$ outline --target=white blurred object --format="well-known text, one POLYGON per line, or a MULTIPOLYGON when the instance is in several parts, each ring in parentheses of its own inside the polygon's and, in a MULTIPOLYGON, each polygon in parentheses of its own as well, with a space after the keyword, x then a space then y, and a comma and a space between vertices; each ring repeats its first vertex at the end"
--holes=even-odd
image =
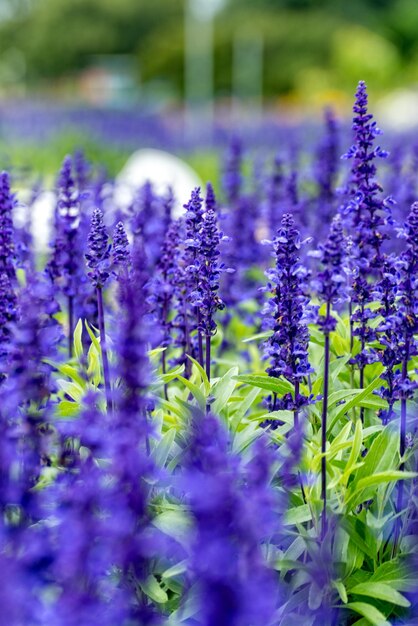
POLYGON ((56 194, 52 191, 47 190, 40 193, 29 209, 26 204, 29 200, 32 191, 29 189, 18 192, 18 200, 24 204, 18 204, 14 210, 14 222, 17 227, 23 227, 28 218, 30 222, 32 234, 36 251, 47 251, 52 235, 52 225, 54 212, 56 204, 56 194))
POLYGON ((137 190, 148 181, 152 183, 157 194, 166 194, 170 186, 175 197, 174 214, 179 216, 183 211, 183 206, 189 198, 194 187, 202 187, 202 182, 194 170, 182 160, 166 152, 152 149, 142 149, 131 155, 120 174, 116 177, 114 195, 115 205, 125 210, 133 199, 137 190))
POLYGON ((404 89, 392 92, 381 100, 376 108, 376 117, 379 126, 383 129, 387 128, 399 131, 408 130, 418 126, 418 91, 404 89))

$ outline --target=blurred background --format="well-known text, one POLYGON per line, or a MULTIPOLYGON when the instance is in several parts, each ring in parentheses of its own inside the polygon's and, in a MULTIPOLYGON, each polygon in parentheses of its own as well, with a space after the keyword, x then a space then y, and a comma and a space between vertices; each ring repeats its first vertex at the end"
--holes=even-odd
POLYGON ((319 118, 325 105, 331 105, 341 117, 348 116, 358 79, 366 79, 381 126, 406 130, 418 124, 418 0, 0 0, 0 142, 27 141, 31 136, 38 144, 32 151, 39 153, 39 138, 57 142, 57 150, 85 138, 85 130, 89 128, 90 151, 99 150, 114 168, 118 157, 106 154, 106 146, 117 143, 122 151, 135 145, 165 145, 185 140, 207 142, 236 128, 251 134, 268 125, 294 124, 319 118))

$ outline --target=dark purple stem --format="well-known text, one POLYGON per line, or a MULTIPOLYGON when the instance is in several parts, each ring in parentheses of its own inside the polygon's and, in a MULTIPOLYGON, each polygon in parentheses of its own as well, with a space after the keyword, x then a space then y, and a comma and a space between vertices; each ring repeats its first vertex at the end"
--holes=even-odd
POLYGON ((206 334, 205 338, 206 358, 206 374, 209 381, 210 381, 211 371, 211 336, 206 334))
POLYGON ((200 309, 197 310, 198 326, 198 359, 201 366, 202 367, 204 367, 203 344, 203 335, 200 329, 201 319, 201 314, 200 309))
MULTIPOLYGON (((328 330, 323 334, 325 335, 324 358, 324 380, 323 395, 322 418, 321 445, 321 497, 323 501, 323 507, 321 523, 321 538, 323 539, 326 533, 327 527, 327 519, 326 508, 327 504, 326 483, 326 457, 325 457, 327 437, 327 418, 328 406, 329 384, 329 373, 330 347, 329 332, 328 330)), ((327 303, 326 319, 328 322, 330 315, 330 302, 327 303)))
POLYGON ((74 321, 74 300, 73 296, 68 296, 68 348, 69 358, 73 358, 73 343, 74 321))
MULTIPOLYGON (((211 370, 211 336, 209 335, 205 335, 206 361, 206 374, 209 382, 210 382, 211 370)), ((206 408, 206 412, 209 413, 210 409, 210 405, 211 404, 207 403, 206 408)))
MULTIPOLYGON (((167 370, 166 359, 166 351, 165 349, 162 353, 162 371, 163 375, 165 375, 167 370)), ((164 383, 164 394, 165 400, 168 400, 168 388, 167 383, 164 383)))
POLYGON ((98 307, 98 313, 102 359, 104 380, 107 411, 111 413, 113 412, 112 396, 111 390, 110 371, 106 343, 105 324, 102 288, 97 286, 96 292, 98 307))
MULTIPOLYGON (((296 379, 295 384, 295 386, 294 399, 296 407, 298 405, 299 395, 300 391, 299 390, 300 386, 299 379, 296 379)), ((298 426, 299 421, 298 416, 299 412, 297 408, 294 411, 294 428, 296 429, 298 426)))
MULTIPOLYGON (((400 430, 399 448, 400 458, 402 459, 405 453, 406 447, 406 434, 407 412, 407 399, 404 393, 402 394, 401 401, 400 430)), ((396 524, 393 548, 393 555, 395 555, 397 550, 402 526, 401 518, 396 519, 396 524)), ((403 505, 403 480, 400 480, 398 484, 397 504, 396 507, 397 513, 401 512, 403 505)), ((405 381, 408 375, 407 371, 409 356, 409 341, 406 342, 406 353, 402 363, 402 380, 405 381)), ((402 461, 399 467, 400 471, 404 471, 405 466, 402 461)))

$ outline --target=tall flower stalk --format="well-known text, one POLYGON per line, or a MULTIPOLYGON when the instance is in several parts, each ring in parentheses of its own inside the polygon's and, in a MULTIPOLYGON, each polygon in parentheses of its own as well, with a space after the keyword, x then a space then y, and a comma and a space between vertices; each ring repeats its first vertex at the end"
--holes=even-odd
POLYGON ((307 271, 300 258, 300 250, 303 243, 292 215, 288 213, 282 217, 281 225, 273 242, 274 247, 275 267, 267 271, 266 275, 269 280, 266 290, 272 292, 273 296, 267 303, 263 311, 265 327, 274 330, 272 335, 265 344, 264 353, 270 364, 266 371, 272 377, 278 378, 282 376, 294 385, 294 396, 287 394, 280 400, 275 393, 269 401, 269 410, 289 410, 294 412, 294 422, 296 427, 300 409, 309 403, 309 399, 300 392, 300 382, 313 371, 308 358, 309 333, 307 325, 306 310, 308 299, 305 294, 307 271))
MULTIPOLYGON (((382 199, 380 195, 381 187, 376 179, 376 158, 386 158, 389 154, 378 146, 374 147, 375 138, 382 133, 377 127, 372 114, 368 113, 368 99, 365 81, 360 81, 357 88, 353 120, 354 144, 343 158, 353 159, 350 184, 350 200, 344 210, 347 227, 353 238, 353 252, 356 270, 352 285, 351 312, 352 336, 357 336, 360 342, 360 351, 351 361, 359 367, 360 389, 364 388, 365 366, 376 359, 376 354, 367 346, 375 337, 375 332, 369 322, 376 316, 369 307, 373 300, 373 287, 369 279, 372 275, 377 281, 381 279, 384 265, 383 242, 388 238, 386 227, 390 219, 389 207, 392 199, 382 199)), ((364 420, 364 409, 361 407, 361 419, 364 420)))
POLYGON ((47 267, 48 272, 55 285, 67 297, 68 325, 68 352, 71 359, 73 352, 74 310, 78 283, 81 278, 81 270, 80 257, 81 253, 80 232, 80 195, 73 178, 73 162, 71 156, 67 156, 63 162, 58 181, 58 200, 55 218, 55 238, 52 255, 47 267))
POLYGON ((216 334, 217 328, 215 318, 216 311, 223 309, 225 305, 218 294, 219 288, 219 279, 221 274, 226 268, 219 261, 220 252, 219 248, 220 242, 227 240, 219 230, 216 212, 213 208, 209 208, 204 214, 200 237, 198 252, 199 279, 197 289, 194 295, 194 302, 199 309, 199 329, 205 338, 205 366, 208 379, 210 379, 211 371, 211 337, 216 334))
POLYGON ((7 172, 0 173, 0 358, 7 355, 10 338, 9 324, 15 320, 17 315, 17 306, 16 288, 17 284, 15 264, 15 252, 14 231, 12 214, 15 203, 14 195, 11 193, 9 176, 7 172))
POLYGON ((318 250, 315 254, 321 262, 322 268, 313 284, 321 302, 325 303, 325 314, 319 316, 318 325, 324 335, 324 377, 322 407, 321 440, 321 497, 323 501, 323 508, 321 524, 321 536, 324 537, 327 529, 327 480, 326 453, 329 386, 330 352, 330 332, 334 331, 337 323, 336 319, 332 314, 332 305, 339 303, 347 299, 347 277, 348 271, 346 267, 346 242, 341 218, 337 215, 332 222, 329 235, 325 243, 319 246, 318 250))
POLYGON ((173 220, 169 226, 161 249, 161 253, 155 269, 154 275, 151 280, 150 291, 151 289, 150 302, 153 316, 161 329, 162 335, 161 347, 165 348, 162 354, 162 371, 165 375, 167 368, 167 351, 172 343, 173 320, 171 317, 174 307, 174 303, 178 294, 177 290, 179 274, 181 271, 180 264, 182 251, 180 246, 182 239, 183 223, 179 220, 173 220))
MULTIPOLYGON (((200 188, 195 188, 192 192, 191 199, 184 207, 186 210, 185 218, 186 228, 185 257, 190 293, 198 288, 199 274, 198 252, 201 240, 201 230, 204 210, 203 205, 203 200, 200 194, 200 188)), ((196 307, 196 316, 197 320, 196 324, 198 340, 198 359, 201 366, 204 367, 203 338, 203 334, 201 328, 201 317, 199 307, 196 307)))
MULTIPOLYGON (((402 254, 398 263, 399 276, 398 291, 398 309, 397 316, 391 320, 398 329, 397 335, 398 355, 401 367, 395 372, 394 381, 395 392, 401 403, 400 412, 399 450, 401 461, 400 470, 404 470, 404 456, 406 451, 407 425, 407 414, 408 402, 413 396, 418 384, 416 380, 412 380, 408 372, 408 366, 410 359, 418 355, 418 342, 417 338, 418 330, 418 203, 413 203, 404 227, 400 232, 405 241, 406 248, 402 254)), ((401 512, 403 505, 403 492, 404 488, 403 481, 399 481, 397 500, 397 513, 401 512)), ((393 551, 397 549, 402 524, 400 519, 396 524, 393 551)))
POLYGON ((95 286, 97 301, 101 348, 104 380, 107 411, 112 412, 112 396, 110 370, 107 349, 103 295, 103 288, 109 276, 109 261, 111 248, 107 231, 103 221, 103 214, 99 209, 95 209, 92 216, 91 225, 91 229, 88 238, 88 250, 86 254, 87 265, 90 269, 88 275, 94 288, 95 286))

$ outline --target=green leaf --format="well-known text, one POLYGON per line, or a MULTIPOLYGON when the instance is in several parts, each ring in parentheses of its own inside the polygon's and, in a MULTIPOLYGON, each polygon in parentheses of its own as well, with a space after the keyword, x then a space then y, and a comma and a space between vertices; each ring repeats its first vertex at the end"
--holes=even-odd
POLYGON ((74 354, 79 361, 83 356, 84 350, 83 352, 82 337, 82 329, 83 327, 81 318, 79 319, 75 328, 73 338, 74 354))
POLYGON ((55 417, 60 418, 75 418, 79 417, 80 407, 79 403, 63 400, 57 405, 55 413, 55 417))
POLYGON ((363 437, 363 432, 362 423, 359 418, 356 422, 352 448, 350 454, 350 455, 343 473, 342 481, 346 484, 359 455, 360 454, 363 437))
POLYGON ((253 375, 240 375, 235 377, 235 379, 242 383, 257 387, 268 391, 277 393, 278 395, 282 395, 293 392, 293 385, 285 380, 272 377, 265 374, 255 374, 253 375))
POLYGON ((350 589, 350 593, 359 595, 363 595, 392 603, 404 607, 408 607, 411 605, 410 601, 396 590, 391 588, 391 586, 385 583, 368 581, 368 582, 359 584, 350 589))
POLYGON ((312 514, 310 508, 308 504, 304 504, 299 506, 292 508, 288 511, 284 518, 283 524, 287 526, 290 525, 294 525, 306 522, 312 520, 312 514))
POLYGON ((83 394, 83 390, 76 383, 72 383, 68 381, 62 379, 58 379, 57 382, 60 388, 64 391, 66 395, 70 396, 73 400, 77 402, 81 402, 83 394))
POLYGON ((182 374, 185 368, 184 365, 180 365, 160 376, 160 381, 164 384, 166 384, 177 378, 178 378, 179 374, 182 374))
POLYGON ((393 425, 389 424, 379 434, 373 441, 365 458, 363 467, 357 473, 355 477, 355 483, 362 479, 387 470, 392 469, 398 465, 399 458, 398 447, 398 434, 393 425))
POLYGON ((347 364, 350 358, 350 355, 346 356, 342 356, 332 361, 330 365, 330 372, 331 380, 335 383, 339 376, 341 372, 347 364))
POLYGON ((366 618, 369 622, 375 626, 391 626, 384 616, 377 608, 372 605, 366 603, 360 602, 351 602, 343 606, 343 608, 351 609, 352 610, 366 618))
POLYGON ((362 538, 356 529, 356 519, 350 516, 345 516, 340 519, 340 527, 345 531, 346 531, 352 541, 359 550, 372 559, 376 559, 376 553, 372 550, 372 546, 362 538))
POLYGON ((188 564, 187 560, 184 560, 171 567, 166 570, 161 574, 162 578, 172 578, 180 575, 187 571, 187 564, 188 564))
POLYGON ((173 428, 166 432, 162 438, 154 449, 153 454, 157 467, 163 468, 165 464, 169 455, 175 438, 176 430, 173 428))
POLYGON ((249 391, 240 403, 234 412, 231 421, 231 430, 236 431, 246 413, 252 406, 259 394, 260 393, 258 388, 254 388, 249 390, 249 391))
MULTIPOLYGON (((355 483, 352 488, 351 487, 347 493, 347 500, 346 502, 347 508, 353 508, 362 502, 370 499, 371 495, 370 490, 380 484, 395 481, 416 478, 418 474, 414 472, 408 472, 397 470, 387 470, 389 471, 382 472, 363 478, 355 483)), ((360 471, 365 468, 363 465, 360 471)))
POLYGON ((387 482, 416 478, 418 475, 416 472, 410 472, 397 470, 393 470, 374 474, 373 476, 369 476, 358 481, 357 486, 358 490, 362 489, 379 484, 387 482))
POLYGON ((227 404, 236 386, 236 376, 238 371, 238 367, 233 367, 217 382, 212 390, 212 394, 214 395, 215 399, 211 407, 214 414, 219 414, 227 404))
POLYGON ((173 538, 187 549, 189 545, 192 528, 191 521, 181 509, 176 509, 174 510, 170 510, 164 511, 154 518, 152 522, 154 526, 167 535, 173 538))
POLYGON ((187 355, 190 361, 191 361, 198 371, 202 379, 204 386, 206 395, 209 395, 211 386, 207 376, 206 372, 203 368, 198 361, 189 355, 187 355))
POLYGON ((101 365, 100 352, 98 352, 94 344, 91 344, 88 353, 87 362, 88 360, 87 374, 90 380, 93 382, 94 386, 98 387, 101 382, 101 365))
POLYGON ((266 331, 255 334, 250 337, 243 339, 242 342, 245 343, 267 339, 273 335, 273 330, 268 330, 270 331, 266 331))
POLYGON ((332 432, 333 428, 338 422, 347 412, 356 407, 360 405, 361 401, 368 397, 379 386, 381 386, 382 382, 378 376, 376 379, 372 381, 369 385, 353 398, 341 407, 334 417, 329 426, 328 432, 332 432))
POLYGON ((151 574, 143 583, 139 583, 141 588, 143 592, 155 602, 162 604, 168 602, 168 596, 166 592, 160 586, 156 578, 151 574))
POLYGON ((93 331, 90 327, 86 319, 85 321, 85 326, 91 340, 99 355, 101 355, 101 348, 99 340, 96 336, 93 331))
POLYGON ((73 382, 77 383, 81 387, 86 387, 86 381, 78 372, 77 368, 66 363, 62 364, 47 358, 43 359, 43 361, 48 364, 61 374, 70 378, 73 382))
POLYGON ((384 582, 393 588, 399 591, 412 592, 416 590, 416 576, 414 571, 404 563, 399 561, 398 559, 394 559, 379 566, 370 579, 371 582, 379 581, 384 582))
POLYGON ((342 389, 344 390, 339 390, 330 394, 328 398, 328 407, 331 408, 332 406, 345 399, 352 396, 357 395, 361 392, 361 390, 355 389, 342 389))
POLYGON ((182 376, 177 377, 186 387, 192 394, 201 409, 204 410, 206 406, 207 400, 204 394, 198 386, 182 376))
POLYGON ((260 429, 257 422, 252 422, 246 426, 242 431, 236 432, 233 440, 232 449, 234 453, 238 454, 242 452, 252 444, 257 438, 261 436, 260 429))
POLYGON ((332 584, 334 586, 338 593, 343 603, 345 604, 348 602, 348 598, 347 593, 345 586, 342 581, 338 580, 339 581, 333 581, 332 584))

